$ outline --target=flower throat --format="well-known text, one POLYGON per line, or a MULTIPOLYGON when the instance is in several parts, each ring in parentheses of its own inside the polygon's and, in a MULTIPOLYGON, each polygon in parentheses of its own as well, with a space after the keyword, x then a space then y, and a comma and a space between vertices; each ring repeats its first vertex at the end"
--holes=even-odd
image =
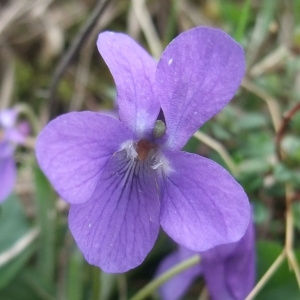
MULTIPOLYGON (((137 144, 136 153, 137 151, 137 158, 140 160, 144 161, 147 157, 152 148, 153 149, 154 149, 156 145, 155 144, 144 139, 141 139, 137 144)), ((163 121, 159 120, 158 119, 155 123, 153 131, 153 136, 154 138, 158 138, 162 137, 165 133, 166 131, 166 127, 163 121)))

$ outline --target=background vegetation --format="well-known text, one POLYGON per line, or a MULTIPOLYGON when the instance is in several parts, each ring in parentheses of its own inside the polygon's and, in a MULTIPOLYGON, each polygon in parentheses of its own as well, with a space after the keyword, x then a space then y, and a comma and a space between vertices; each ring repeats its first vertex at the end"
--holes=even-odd
MULTIPOLYGON (((236 97, 221 113, 205 124, 186 146, 186 150, 214 159, 230 171, 242 185, 248 194, 254 209, 257 244, 257 282, 261 279, 272 264, 274 268, 263 280, 262 290, 254 298, 264 300, 299 299, 300 223, 300 98, 300 1, 284 0, 163 0, 118 0, 103 1, 84 0, 0 0, 0 109, 22 105, 24 112, 20 117, 29 120, 32 130, 24 146, 17 151, 18 181, 13 194, 0 207, 0 300, 126 299, 150 281, 161 259, 175 247, 172 241, 162 232, 154 248, 141 266, 125 274, 117 275, 101 273, 99 269, 87 264, 73 241, 67 226, 68 205, 57 196, 35 163, 34 146, 36 135, 51 118, 68 111, 81 110, 101 111, 113 108, 116 93, 112 77, 97 50, 95 43, 98 33, 106 29, 127 33, 138 41, 157 59, 168 43, 181 32, 199 25, 221 28, 242 44, 245 50, 247 63, 247 74, 236 97)), ((204 281, 200 278, 192 287, 185 299, 207 299, 203 293, 204 281)), ((149 299, 159 299, 154 293, 149 299)))

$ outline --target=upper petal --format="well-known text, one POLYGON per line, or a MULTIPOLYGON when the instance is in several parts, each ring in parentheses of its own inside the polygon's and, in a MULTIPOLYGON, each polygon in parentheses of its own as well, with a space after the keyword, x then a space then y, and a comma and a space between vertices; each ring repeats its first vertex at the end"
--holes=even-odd
POLYGON ((72 233, 79 247, 89 263, 98 266, 107 272, 111 272, 115 273, 124 272, 137 266, 142 263, 148 253, 152 248, 157 237, 159 229, 159 212, 160 206, 158 194, 155 181, 154 172, 147 161, 133 162, 131 158, 127 156, 126 150, 117 153, 109 160, 100 176, 99 181, 91 200, 83 204, 71 206, 69 217, 69 225, 72 233))
POLYGON ((164 156, 169 162, 169 166, 163 177, 161 187, 162 206, 161 211, 161 224, 166 233, 178 243, 194 251, 204 251, 217 245, 234 242, 240 239, 244 234, 248 225, 250 212, 248 199, 242 188, 226 170, 214 162, 208 159, 197 155, 184 152, 172 151, 164 151, 164 156))
POLYGON ((4 201, 9 195, 12 191, 16 180, 16 168, 13 156, 5 157, 1 158, 1 154, 0 156, 0 183, 1 181, 0 190, 0 202, 4 201))
POLYGON ((104 32, 99 35, 97 43, 98 49, 109 68, 115 81, 117 89, 117 98, 119 109, 119 114, 120 120, 126 124, 131 130, 135 132, 138 137, 150 137, 156 119, 159 112, 160 106, 158 99, 155 96, 155 78, 156 64, 153 58, 134 41, 126 35, 118 33, 108 32, 104 32))
POLYGON ((91 112, 72 112, 58 117, 47 125, 38 137, 36 148, 36 154, 38 162, 41 168, 62 198, 71 203, 79 204, 89 200, 93 193, 96 186, 103 167, 112 155, 121 148, 122 143, 135 138, 134 134, 119 121, 107 116, 91 112))
POLYGON ((164 113, 167 127, 167 137, 166 146, 170 149, 177 150, 182 148, 194 132, 204 123, 223 108, 231 99, 239 86, 245 71, 245 65, 244 54, 241 46, 225 33, 220 30, 201 27, 197 27, 181 34, 169 44, 163 53, 157 67, 156 79, 158 96, 164 113))

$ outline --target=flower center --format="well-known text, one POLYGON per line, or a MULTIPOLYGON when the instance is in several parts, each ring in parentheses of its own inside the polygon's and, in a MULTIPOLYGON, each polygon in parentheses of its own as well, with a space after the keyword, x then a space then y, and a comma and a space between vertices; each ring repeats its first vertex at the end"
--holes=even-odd
POLYGON ((157 144, 150 142, 144 139, 139 140, 141 141, 135 142, 130 140, 124 143, 121 148, 121 151, 125 150, 126 156, 129 162, 132 164, 141 166, 141 163, 145 167, 149 167, 155 170, 159 168, 162 168, 164 172, 168 172, 172 171, 172 170, 168 161, 161 153, 157 144))
POLYGON ((142 139, 137 144, 136 150, 138 159, 144 161, 147 157, 150 151, 154 148, 155 144, 152 143, 146 140, 142 139))

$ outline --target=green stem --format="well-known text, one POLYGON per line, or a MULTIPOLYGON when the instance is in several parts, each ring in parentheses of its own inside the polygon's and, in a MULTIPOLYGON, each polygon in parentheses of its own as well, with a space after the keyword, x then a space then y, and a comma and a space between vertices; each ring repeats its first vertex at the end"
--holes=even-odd
POLYGON ((47 179, 38 166, 34 165, 33 167, 35 179, 35 197, 37 213, 37 221, 40 229, 39 244, 39 252, 37 258, 37 263, 38 261, 40 275, 43 279, 48 288, 53 285, 55 277, 56 253, 55 244, 56 246, 56 235, 57 215, 55 206, 56 196, 50 184, 47 179))
POLYGON ((235 38, 238 42, 242 42, 241 41, 244 36, 244 32, 249 19, 251 6, 251 0, 246 0, 242 10, 241 13, 238 24, 237 29, 235 33, 235 38))
POLYGON ((178 0, 172 0, 171 9, 168 19, 167 24, 166 31, 164 39, 164 45, 167 46, 173 38, 176 31, 176 24, 178 13, 178 0))
POLYGON ((129 300, 141 300, 145 298, 155 291, 156 289, 171 278, 182 272, 187 269, 199 263, 200 261, 200 256, 197 254, 187 259, 171 268, 152 281, 143 288, 135 295, 129 300))
POLYGON ((94 267, 93 265, 92 270, 92 279, 93 285, 92 296, 92 300, 100 300, 101 291, 100 282, 101 284, 101 279, 100 274, 101 276, 101 271, 98 267, 94 267))

